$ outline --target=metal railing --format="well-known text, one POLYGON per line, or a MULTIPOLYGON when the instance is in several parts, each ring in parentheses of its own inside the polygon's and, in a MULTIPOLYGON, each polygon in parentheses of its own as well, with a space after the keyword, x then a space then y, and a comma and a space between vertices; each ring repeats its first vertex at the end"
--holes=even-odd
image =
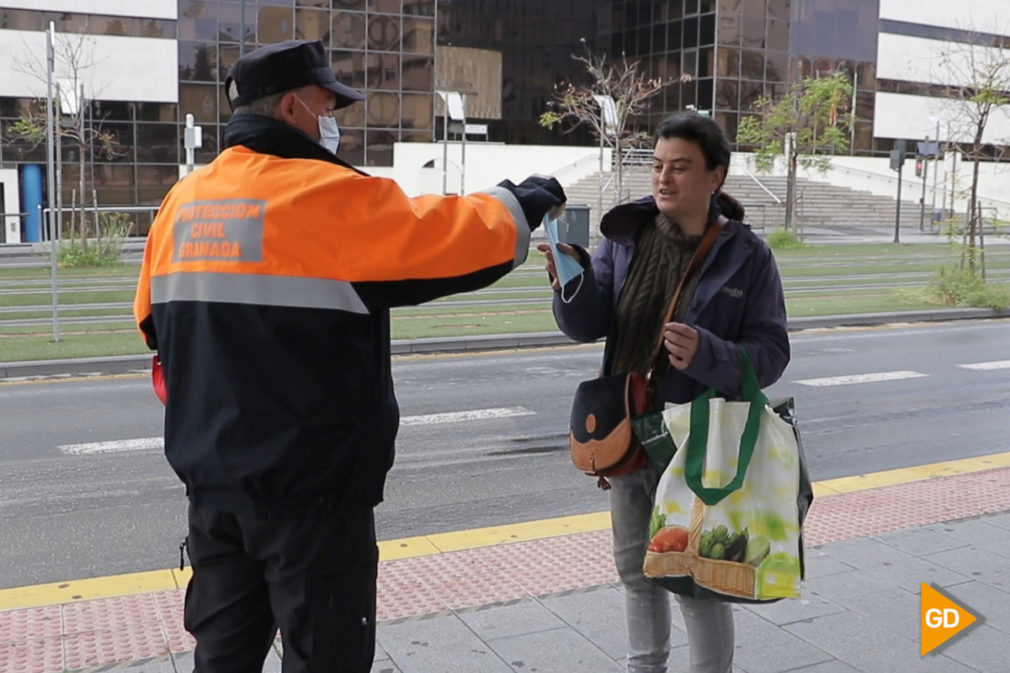
MULTIPOLYGON (((63 234, 63 221, 68 213, 72 216, 82 213, 91 220, 92 231, 86 233, 89 240, 102 237, 100 218, 101 214, 109 214, 120 213, 132 215, 139 214, 149 214, 148 225, 152 221, 160 207, 151 205, 91 206, 79 206, 58 209, 43 209, 40 205, 39 210, 46 213, 52 212, 56 213, 55 222, 56 240, 62 240, 66 238, 63 234)), ((130 217, 130 228, 125 232, 124 236, 139 236, 142 224, 141 220, 146 218, 130 217)), ((40 237, 42 241, 49 241, 52 237, 52 227, 41 226, 40 237)), ((45 222, 44 218, 40 221, 45 222)))
POLYGON ((784 202, 778 197, 762 182, 750 171, 748 167, 744 165, 741 167, 746 175, 752 179, 764 192, 768 194, 777 205, 780 205, 784 202))
MULTIPOLYGON (((884 174, 869 170, 845 166, 838 166, 833 164, 830 169, 831 173, 837 171, 844 174, 861 176, 869 180, 884 181, 891 185, 897 186, 898 180, 897 176, 884 174)), ((941 210, 945 209, 942 204, 949 194, 950 186, 942 184, 935 186, 927 183, 926 194, 933 199, 940 195, 941 210)), ((1010 211, 1010 201, 980 196, 977 201, 981 206, 1010 211)), ((910 179, 903 177, 901 181, 903 189, 922 190, 922 179, 910 179)), ((959 200, 967 201, 968 197, 962 195, 959 200)), ((948 180, 950 176, 945 176, 944 181, 948 180)), ((955 195, 959 191, 964 190, 955 190, 955 195)), ((931 169, 936 170, 935 165, 931 169)))
POLYGON ((763 232, 768 228, 768 217, 767 210, 768 204, 742 204, 745 210, 745 217, 744 222, 748 224, 752 230, 763 232), (760 222, 756 221, 752 215, 755 210, 760 211, 760 222))
POLYGON ((45 239, 40 245, 48 249, 50 273, 50 285, 52 320, 52 341, 60 342, 59 267, 60 249, 64 243, 71 242, 76 243, 77 239, 64 237, 61 222, 63 213, 82 213, 93 218, 95 237, 91 237, 89 232, 82 232, 90 245, 99 245, 103 242, 115 241, 118 255, 122 253, 122 244, 130 234, 137 234, 139 227, 138 218, 131 218, 128 229, 125 221, 109 225, 110 229, 103 230, 99 215, 103 213, 124 213, 128 214, 149 213, 152 218, 159 208, 158 206, 111 206, 82 208, 74 207, 58 209, 52 208, 43 208, 40 204, 38 208, 40 217, 40 237, 45 239))
POLYGON ((587 172, 585 167, 590 165, 593 169, 588 171, 588 174, 598 170, 601 163, 599 151, 593 151, 582 156, 552 171, 550 174, 563 184, 572 180, 572 175, 578 176, 574 179, 581 179, 587 172))
POLYGON ((624 166, 639 166, 650 165, 654 159, 654 150, 645 148, 632 148, 625 148, 622 152, 621 160, 624 166))

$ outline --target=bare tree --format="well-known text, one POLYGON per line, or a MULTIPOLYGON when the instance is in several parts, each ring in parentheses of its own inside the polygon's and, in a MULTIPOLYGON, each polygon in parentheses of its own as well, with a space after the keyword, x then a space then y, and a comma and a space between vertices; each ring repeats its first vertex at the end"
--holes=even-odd
POLYGON ((954 146, 972 161, 972 174, 968 210, 967 244, 964 255, 970 272, 974 275, 976 268, 976 242, 981 232, 981 216, 978 204, 978 183, 981 162, 989 155, 995 155, 1006 150, 1005 143, 1001 149, 998 144, 1010 142, 1007 138, 988 144, 984 139, 989 123, 998 115, 1010 118, 1010 37, 997 37, 971 30, 967 41, 949 42, 942 47, 938 58, 939 80, 947 84, 947 95, 954 103, 946 107, 950 111, 951 141, 964 144, 965 149, 954 146))
MULTIPOLYGON (((55 131, 61 141, 69 141, 77 146, 78 172, 77 202, 80 206, 78 226, 71 225, 71 235, 76 230, 79 235, 82 249, 87 250, 87 227, 84 207, 85 195, 86 156, 89 150, 107 156, 116 156, 118 141, 115 134, 102 129, 100 123, 89 122, 86 116, 86 85, 91 85, 87 72, 97 64, 94 52, 94 39, 83 31, 76 34, 58 33, 53 46, 54 58, 62 91, 54 100, 55 131), (64 114, 60 98, 76 102, 74 114, 64 114)), ((30 106, 23 108, 21 116, 8 129, 8 143, 23 142, 33 149, 46 141, 47 121, 47 97, 39 94, 30 106)), ((26 46, 24 55, 12 57, 14 68, 36 79, 44 86, 47 82, 47 67, 44 60, 26 46)), ((97 93, 92 89, 89 99, 94 99, 97 93)), ((55 203, 55 195, 50 195, 51 203, 55 203)), ((57 185, 57 190, 62 190, 62 185, 57 185)))
MULTIPOLYGON (((622 55, 621 61, 613 62, 604 55, 593 55, 587 48, 584 55, 574 55, 570 57, 584 65, 589 82, 579 83, 570 81, 557 84, 547 110, 540 115, 539 124, 551 130, 563 121, 567 123, 566 133, 585 125, 600 142, 613 149, 617 166, 617 192, 620 196, 623 186, 622 148, 634 145, 649 137, 648 132, 633 130, 631 122, 633 117, 648 111, 650 99, 675 80, 648 77, 639 70, 639 61, 629 61, 622 55), (613 101, 613 108, 608 110, 609 101, 613 101)), ((681 78, 687 82, 691 77, 686 75, 681 78)))

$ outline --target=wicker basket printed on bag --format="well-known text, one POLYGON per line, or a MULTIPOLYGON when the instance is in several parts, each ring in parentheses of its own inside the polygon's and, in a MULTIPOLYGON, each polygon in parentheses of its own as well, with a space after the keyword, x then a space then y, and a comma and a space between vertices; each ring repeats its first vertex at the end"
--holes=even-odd
POLYGON ((748 599, 756 599, 756 569, 748 563, 712 559, 700 556, 699 549, 705 504, 695 495, 691 510, 687 548, 680 552, 647 552, 643 568, 645 576, 649 578, 691 576, 696 583, 716 592, 748 599))

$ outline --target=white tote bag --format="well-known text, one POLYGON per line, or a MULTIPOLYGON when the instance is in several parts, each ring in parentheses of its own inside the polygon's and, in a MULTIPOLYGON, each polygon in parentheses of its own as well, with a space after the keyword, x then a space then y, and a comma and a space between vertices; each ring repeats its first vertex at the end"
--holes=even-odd
POLYGON ((645 575, 671 591, 697 597, 717 596, 730 601, 763 602, 799 596, 802 573, 801 522, 812 496, 802 463, 801 449, 793 426, 773 410, 760 390, 750 361, 742 347, 742 402, 720 399, 712 388, 688 404, 670 405, 664 412, 664 420, 678 450, 661 476, 655 497, 650 529, 650 541, 643 568, 645 575))

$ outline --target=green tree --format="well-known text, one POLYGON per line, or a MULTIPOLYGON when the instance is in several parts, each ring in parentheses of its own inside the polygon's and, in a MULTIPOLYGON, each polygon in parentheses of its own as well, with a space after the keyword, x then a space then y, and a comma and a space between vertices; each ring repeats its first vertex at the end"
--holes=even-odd
POLYGON ((760 98, 752 108, 757 114, 743 117, 738 128, 737 141, 740 145, 753 147, 756 166, 761 171, 769 170, 778 156, 785 155, 788 172, 785 229, 791 229, 796 198, 796 178, 797 164, 825 172, 831 163, 826 155, 847 152, 849 144, 853 87, 845 73, 836 73, 830 76, 817 78, 808 77, 792 85, 782 99, 760 98))
POLYGON ((547 110, 540 115, 539 124, 551 130, 564 121, 566 133, 585 125, 601 143, 613 149, 618 172, 616 189, 619 196, 623 187, 623 149, 636 145, 649 137, 649 133, 634 129, 631 121, 634 116, 649 110, 649 100, 674 81, 655 77, 650 78, 639 70, 639 61, 628 61, 623 55, 620 61, 612 62, 604 55, 593 55, 587 49, 585 55, 571 55, 573 59, 583 64, 589 80, 579 83, 570 81, 557 84, 547 110), (613 102, 613 108, 608 110, 608 99, 613 102))

